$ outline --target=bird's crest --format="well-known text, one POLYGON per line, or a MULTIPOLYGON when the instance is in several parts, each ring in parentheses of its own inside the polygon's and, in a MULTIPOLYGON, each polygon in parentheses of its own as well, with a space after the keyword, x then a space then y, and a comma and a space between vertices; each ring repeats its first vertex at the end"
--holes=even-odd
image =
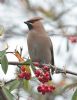
POLYGON ((35 17, 31 19, 26 22, 34 23, 36 21, 44 19, 41 17, 35 17))

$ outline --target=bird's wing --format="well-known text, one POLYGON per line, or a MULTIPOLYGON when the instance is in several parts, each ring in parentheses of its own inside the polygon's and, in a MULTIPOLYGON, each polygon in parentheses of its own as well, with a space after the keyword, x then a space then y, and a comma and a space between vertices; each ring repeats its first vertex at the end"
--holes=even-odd
POLYGON ((54 56, 53 45, 51 40, 50 38, 51 45, 50 50, 51 48, 51 58, 52 56, 51 60, 51 64, 54 65, 54 56))
POLYGON ((54 55, 53 48, 51 48, 51 55, 52 57, 51 64, 54 65, 54 55))
MULTIPOLYGON (((51 47, 50 45, 51 55, 51 65, 55 66, 54 65, 54 56, 53 45, 51 40, 50 38, 51 47)), ((54 69, 52 67, 51 71, 52 75, 54 73, 54 69)))

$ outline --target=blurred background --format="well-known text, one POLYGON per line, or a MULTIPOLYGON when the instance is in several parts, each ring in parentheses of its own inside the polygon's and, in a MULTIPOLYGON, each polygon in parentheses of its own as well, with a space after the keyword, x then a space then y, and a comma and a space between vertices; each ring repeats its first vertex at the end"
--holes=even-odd
MULTIPOLYGON (((21 46, 23 49, 22 55, 26 58, 30 57, 29 56, 28 53, 26 40, 27 36, 28 28, 24 23, 24 21, 25 21, 36 16, 40 16, 44 18, 43 19, 42 22, 48 34, 51 38, 53 43, 54 52, 55 64, 57 67, 67 69, 74 72, 77 72, 77 43, 76 43, 71 42, 67 35, 77 35, 77 1, 75 0, 0 0, 0 28, 3 27, 4 27, 4 33, 1 37, 0 35, 0 51, 4 49, 7 44, 8 44, 8 50, 6 51, 13 51, 17 48, 18 50, 21 46)), ((53 94, 50 95, 48 100, 71 100, 73 94, 75 90, 76 89, 69 89, 61 93, 62 88, 67 85, 77 81, 76 77, 72 75, 54 74, 52 78, 53 78, 53 83, 57 85, 55 86, 58 87, 57 91, 53 94)), ((36 83, 32 83, 34 88, 34 93, 36 94, 25 93, 23 89, 22 88, 20 92, 20 96, 19 100, 39 100, 39 95, 36 91, 36 83)), ((5 80, 7 81, 15 78, 15 72, 16 66, 14 66, 10 65, 7 73, 5 76, 0 66, 0 80, 5 80)), ((16 57, 15 56, 11 54, 7 54, 7 57, 9 61, 18 61, 16 57)), ((40 100, 46 100, 46 96, 44 96, 40 95, 40 100)))

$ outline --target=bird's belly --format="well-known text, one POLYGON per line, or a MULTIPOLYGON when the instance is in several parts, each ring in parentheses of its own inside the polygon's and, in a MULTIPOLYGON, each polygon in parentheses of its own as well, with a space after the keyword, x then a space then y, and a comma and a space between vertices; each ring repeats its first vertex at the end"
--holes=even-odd
POLYGON ((50 53, 50 52, 47 48, 45 51, 45 47, 44 47, 40 45, 40 46, 37 44, 33 44, 30 51, 29 52, 30 56, 32 60, 33 61, 43 63, 50 63, 51 62, 50 53))

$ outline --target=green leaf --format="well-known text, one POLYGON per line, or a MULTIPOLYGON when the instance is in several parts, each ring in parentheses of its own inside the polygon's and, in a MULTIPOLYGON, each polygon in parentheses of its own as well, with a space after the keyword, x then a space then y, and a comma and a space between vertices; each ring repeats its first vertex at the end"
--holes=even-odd
POLYGON ((72 97, 72 100, 77 100, 77 88, 72 97))
POLYGON ((28 59, 25 64, 30 65, 31 65, 32 70, 35 71, 36 69, 31 60, 32 59, 28 59))
POLYGON ((7 100, 14 100, 14 97, 7 88, 3 87, 2 88, 3 92, 7 98, 7 100))
POLYGON ((26 65, 30 65, 32 61, 30 60, 32 59, 27 59, 25 63, 26 65))
POLYGON ((0 57, 4 56, 6 52, 6 50, 2 50, 4 51, 0 51, 0 57))
POLYGON ((20 82, 19 80, 14 80, 6 84, 6 86, 10 92, 17 88, 19 86, 20 82))
POLYGON ((23 81, 23 87, 26 91, 30 91, 31 86, 30 85, 29 81, 25 79, 23 81))
POLYGON ((4 55, 3 57, 2 55, 1 61, 1 65, 4 72, 6 75, 8 68, 8 61, 6 55, 4 55))

